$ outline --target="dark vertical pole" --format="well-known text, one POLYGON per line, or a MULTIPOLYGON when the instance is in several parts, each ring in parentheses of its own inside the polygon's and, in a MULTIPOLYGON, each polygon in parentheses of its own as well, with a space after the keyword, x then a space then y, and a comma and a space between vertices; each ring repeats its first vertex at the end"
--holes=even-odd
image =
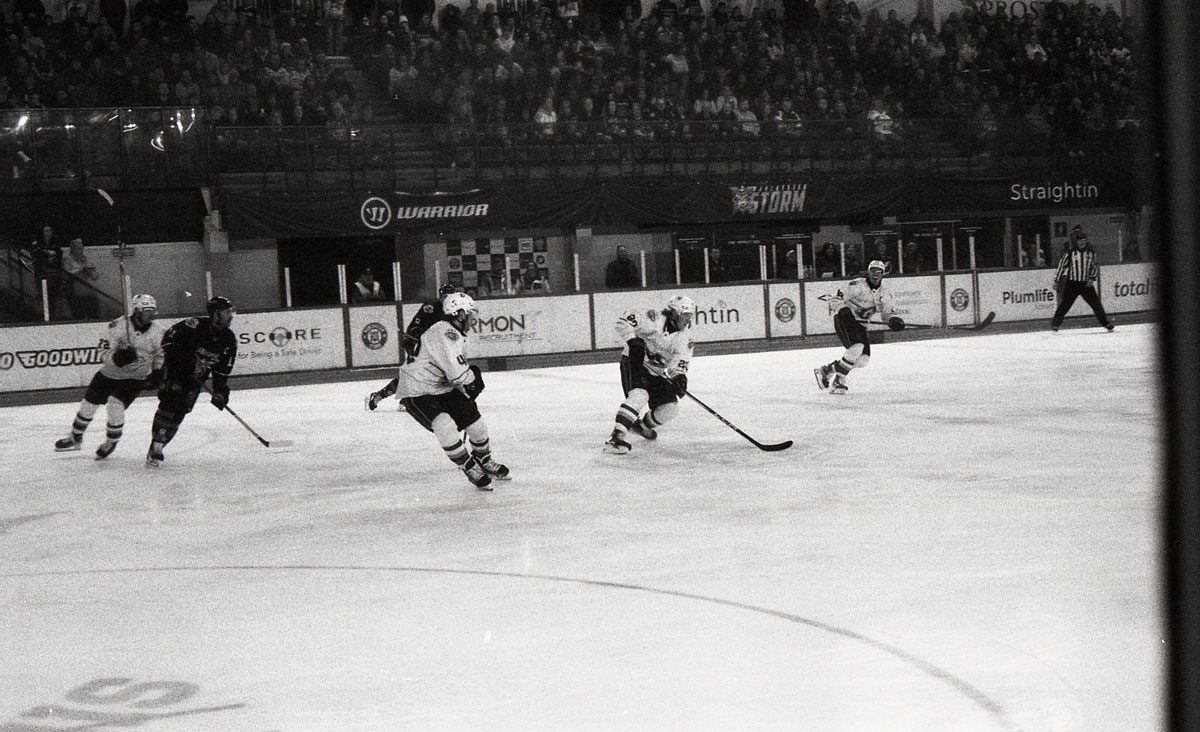
POLYGON ((1200 161, 1196 160, 1200 131, 1196 101, 1200 94, 1200 7, 1191 0, 1165 0, 1141 4, 1144 28, 1141 47, 1148 50, 1150 67, 1141 69, 1153 88, 1154 120, 1150 120, 1153 160, 1145 161, 1154 174, 1149 183, 1161 215, 1155 223, 1154 239, 1163 242, 1162 352, 1165 358, 1164 441, 1166 448, 1166 543, 1169 637, 1170 728, 1176 730, 1200 730, 1200 672, 1197 667, 1200 638, 1200 488, 1196 467, 1200 454, 1200 377, 1197 373, 1200 344, 1198 337, 1197 249, 1200 245, 1200 219, 1195 202, 1200 199, 1200 161))

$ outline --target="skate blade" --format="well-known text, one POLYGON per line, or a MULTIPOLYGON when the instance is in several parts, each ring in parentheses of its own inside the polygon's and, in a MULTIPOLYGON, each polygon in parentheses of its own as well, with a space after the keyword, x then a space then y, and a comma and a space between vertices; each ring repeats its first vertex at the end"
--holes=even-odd
POLYGON ((813 373, 819 388, 824 391, 829 389, 829 388, 824 381, 821 374, 821 368, 816 368, 813 373))

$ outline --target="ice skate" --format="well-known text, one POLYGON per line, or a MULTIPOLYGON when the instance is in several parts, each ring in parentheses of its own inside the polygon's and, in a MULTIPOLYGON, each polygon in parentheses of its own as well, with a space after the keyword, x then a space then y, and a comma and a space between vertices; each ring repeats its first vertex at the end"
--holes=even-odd
POLYGON ((1105 325, 1105 329, 1109 332, 1113 332, 1115 328, 1115 324, 1114 324, 1110 322, 1105 325))
POLYGON ((157 441, 153 441, 150 446, 149 450, 146 457, 146 467, 159 467, 165 458, 163 452, 163 443, 157 441))
POLYGON ((848 390, 848 385, 843 374, 836 374, 834 378, 829 390, 831 394, 845 394, 848 390))
POLYGON ((497 462, 490 455, 486 458, 478 461, 483 470, 490 476, 498 480, 510 480, 510 474, 509 469, 504 465, 497 462))
POLYGON ((829 390, 830 386, 830 379, 834 369, 829 365, 824 365, 815 369, 814 370, 814 375, 819 387, 823 390, 829 390))
POLYGON ((114 451, 117 444, 117 440, 105 440, 97 449, 95 455, 96 455, 95 460, 102 460, 106 458, 114 451))
POLYGON ((625 454, 631 452, 631 444, 624 439, 624 435, 619 431, 614 429, 610 437, 604 444, 603 451, 610 454, 625 454))
POLYGON ((469 480, 479 489, 489 491, 493 489, 490 486, 492 478, 476 458, 472 457, 466 463, 461 466, 461 469, 469 480))
POLYGON ((373 392, 364 398, 364 408, 369 411, 374 411, 377 407, 379 403, 384 398, 377 392, 373 392))
POLYGON ((75 451, 81 449, 81 440, 77 440, 73 434, 55 441, 55 450, 58 452, 75 451))
POLYGON ((632 426, 632 431, 647 440, 657 440, 657 431, 645 424, 644 419, 638 419, 632 426))

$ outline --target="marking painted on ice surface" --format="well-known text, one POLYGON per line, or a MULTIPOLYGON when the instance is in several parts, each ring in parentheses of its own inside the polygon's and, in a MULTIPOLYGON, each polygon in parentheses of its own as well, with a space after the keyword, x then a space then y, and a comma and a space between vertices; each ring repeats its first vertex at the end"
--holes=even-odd
MULTIPOLYGON (((342 571, 440 574, 533 580, 567 583, 667 596, 738 609, 772 617, 832 634, 863 644, 892 657, 945 684, 981 709, 1006 731, 1015 732, 1020 729, 1001 704, 973 685, 949 671, 893 645, 847 629, 795 614, 726 599, 679 591, 625 583, 560 576, 495 571, 393 566, 325 565, 217 565, 213 566, 182 566, 29 572, 0 574, 0 578, 186 572, 287 571, 342 571)), ((219 707, 213 711, 235 707, 219 707)))

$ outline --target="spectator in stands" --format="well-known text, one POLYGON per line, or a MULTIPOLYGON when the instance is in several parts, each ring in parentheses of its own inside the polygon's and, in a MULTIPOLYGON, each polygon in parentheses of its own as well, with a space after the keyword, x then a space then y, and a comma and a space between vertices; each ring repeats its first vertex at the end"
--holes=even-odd
POLYGON ((625 245, 618 245, 616 251, 616 258, 609 263, 606 269, 605 288, 628 288, 637 287, 641 284, 637 267, 630 259, 625 245))
POLYGON ((62 256, 61 245, 51 226, 46 225, 38 238, 31 242, 29 246, 21 252, 29 261, 36 279, 45 281, 48 295, 50 311, 52 315, 56 312, 62 277, 62 256))
POLYGON ((750 109, 750 103, 748 98, 742 98, 735 113, 737 119, 739 123, 739 129, 742 135, 746 137, 758 137, 761 130, 761 126, 759 122, 756 113, 750 109))
POLYGON ((903 255, 903 265, 902 269, 904 273, 916 273, 930 270, 925 261, 924 254, 918 242, 914 240, 910 240, 905 245, 903 255))
POLYGON ((555 133, 558 116, 554 108, 553 99, 550 95, 546 95, 534 116, 534 120, 537 126, 538 133, 541 137, 546 138, 552 137, 555 133))
POLYGON ((63 256, 62 263, 64 274, 64 295, 72 317, 76 319, 94 319, 99 317, 99 304, 93 287, 86 283, 98 279, 96 268, 87 257, 82 239, 76 238, 70 242, 69 251, 63 256))
POLYGON ((893 273, 897 270, 894 263, 895 257, 895 251, 894 247, 890 246, 885 236, 878 236, 871 245, 866 256, 869 262, 877 260, 885 263, 887 273, 893 273))
POLYGON ((719 283, 728 281, 729 275, 726 264, 723 258, 722 248, 717 245, 709 249, 708 258, 708 282, 713 283, 719 283))
POLYGON ((372 269, 368 267, 362 270, 359 277, 353 284, 350 291, 351 303, 357 304, 384 301, 386 297, 379 282, 375 280, 372 269))
POLYGON ((1048 266, 1041 248, 1037 245, 1036 240, 1023 241, 1020 253, 1019 266, 1023 268, 1030 267, 1042 268, 1048 266))
POLYGON ((815 270, 816 277, 826 279, 842 275, 841 268, 841 257, 838 249, 833 242, 825 242, 816 257, 815 270))
POLYGON ((550 286, 546 271, 537 267, 536 263, 530 261, 525 265, 516 281, 516 292, 524 294, 550 294, 550 286))

